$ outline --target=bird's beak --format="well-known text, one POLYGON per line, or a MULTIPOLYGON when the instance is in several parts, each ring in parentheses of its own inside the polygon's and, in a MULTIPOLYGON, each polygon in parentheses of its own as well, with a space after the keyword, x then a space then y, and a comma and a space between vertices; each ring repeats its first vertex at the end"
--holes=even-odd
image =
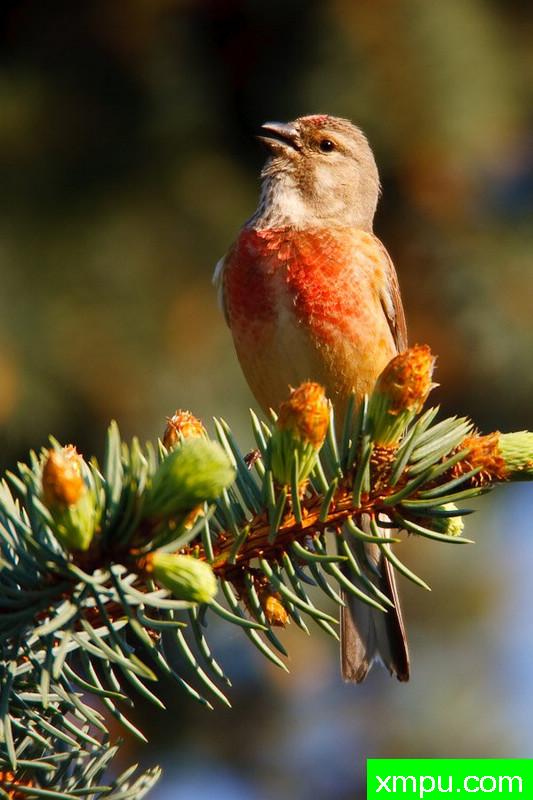
POLYGON ((299 149, 299 130, 291 123, 267 122, 260 127, 264 134, 256 136, 273 154, 280 153, 285 153, 299 149))

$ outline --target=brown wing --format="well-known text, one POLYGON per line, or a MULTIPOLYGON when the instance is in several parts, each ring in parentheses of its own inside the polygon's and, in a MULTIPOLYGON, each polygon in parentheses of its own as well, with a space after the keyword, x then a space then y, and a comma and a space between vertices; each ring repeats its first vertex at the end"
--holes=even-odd
MULTIPOLYGON (((400 681, 408 681, 410 672, 408 648, 393 568, 375 545, 363 545, 367 558, 374 563, 380 576, 377 580, 380 589, 393 603, 386 613, 374 609, 351 596, 342 594, 346 605, 341 610, 341 661, 342 673, 345 680, 360 682, 364 680, 374 660, 381 660, 391 674, 395 674, 400 681)), ((381 304, 391 330, 397 351, 401 352, 407 348, 407 331, 397 275, 393 264, 385 248, 377 237, 373 237, 380 254, 385 273, 384 286, 381 297, 381 304)), ((376 581, 376 574, 367 577, 376 581)), ((350 574, 350 580, 355 583, 354 576, 350 574)))
POLYGON ((228 251, 216 264, 213 276, 212 281, 216 288, 217 292, 217 297, 219 306, 224 315, 226 321, 229 326, 229 318, 226 299, 224 275, 227 265, 232 255, 235 245, 234 243, 228 251))
POLYGON ((375 242, 381 252, 386 273, 386 279, 384 287, 384 291, 381 297, 382 306, 390 327, 398 352, 403 352, 407 347, 407 331, 405 317, 401 297, 398 279, 394 265, 386 249, 379 239, 374 236, 375 242))

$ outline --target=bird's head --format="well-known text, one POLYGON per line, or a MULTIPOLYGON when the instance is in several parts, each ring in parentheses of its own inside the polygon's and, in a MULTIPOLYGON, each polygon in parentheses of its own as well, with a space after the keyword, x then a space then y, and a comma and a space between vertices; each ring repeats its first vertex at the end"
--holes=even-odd
POLYGON ((361 130, 347 120, 326 115, 303 116, 290 123, 265 122, 258 138, 268 149, 270 156, 262 172, 263 188, 258 215, 271 217, 269 224, 290 224, 302 228, 325 225, 352 226, 371 229, 379 194, 379 178, 374 157, 367 140, 361 130))

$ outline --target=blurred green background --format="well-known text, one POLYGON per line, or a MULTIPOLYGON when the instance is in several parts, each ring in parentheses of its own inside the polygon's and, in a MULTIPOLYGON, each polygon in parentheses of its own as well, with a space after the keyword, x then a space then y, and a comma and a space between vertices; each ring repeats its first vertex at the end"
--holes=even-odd
MULTIPOLYGON (((411 343, 429 343, 438 357, 436 401, 446 414, 470 414, 482 430, 532 428, 533 355, 533 6, 524 0, 124 0, 8 0, 3 5, 0 62, 0 458, 4 469, 46 443, 49 434, 100 457, 108 420, 116 418, 124 436, 155 440, 175 407, 189 408, 208 423, 213 415, 226 417, 244 449, 252 445, 246 410, 254 404, 243 380, 210 282, 213 268, 255 206, 264 154, 253 137, 262 122, 321 112, 348 117, 365 129, 376 152, 384 189, 375 228, 392 255, 400 276, 411 343)), ((467 528, 477 547, 454 548, 408 539, 400 555, 435 588, 431 596, 403 584, 413 663, 412 683, 403 687, 376 669, 362 688, 341 685, 335 646, 319 632, 309 639, 291 629, 285 637, 291 653, 290 676, 269 669, 232 630, 214 630, 220 657, 234 678, 234 711, 207 712, 173 692, 167 717, 138 706, 154 744, 135 753, 147 765, 160 760, 168 766, 154 800, 270 800, 275 798, 353 800, 363 796, 367 756, 533 756, 531 656, 532 488, 504 488, 483 500, 467 528)))

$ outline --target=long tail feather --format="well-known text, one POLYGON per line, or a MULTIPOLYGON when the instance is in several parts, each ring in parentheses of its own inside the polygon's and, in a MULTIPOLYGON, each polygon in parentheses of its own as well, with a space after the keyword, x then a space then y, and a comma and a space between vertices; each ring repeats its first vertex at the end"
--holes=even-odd
MULTIPOLYGON (((393 605, 385 612, 375 609, 346 592, 342 595, 346 605, 341 610, 341 668, 343 678, 347 681, 362 682, 366 677, 373 663, 379 661, 401 681, 408 681, 410 672, 409 657, 405 631, 393 569, 378 547, 373 544, 364 544, 365 556, 377 569, 377 574, 368 568, 367 573, 376 585, 391 601, 393 605)), ((350 580, 357 584, 357 579, 350 572, 350 580)))

